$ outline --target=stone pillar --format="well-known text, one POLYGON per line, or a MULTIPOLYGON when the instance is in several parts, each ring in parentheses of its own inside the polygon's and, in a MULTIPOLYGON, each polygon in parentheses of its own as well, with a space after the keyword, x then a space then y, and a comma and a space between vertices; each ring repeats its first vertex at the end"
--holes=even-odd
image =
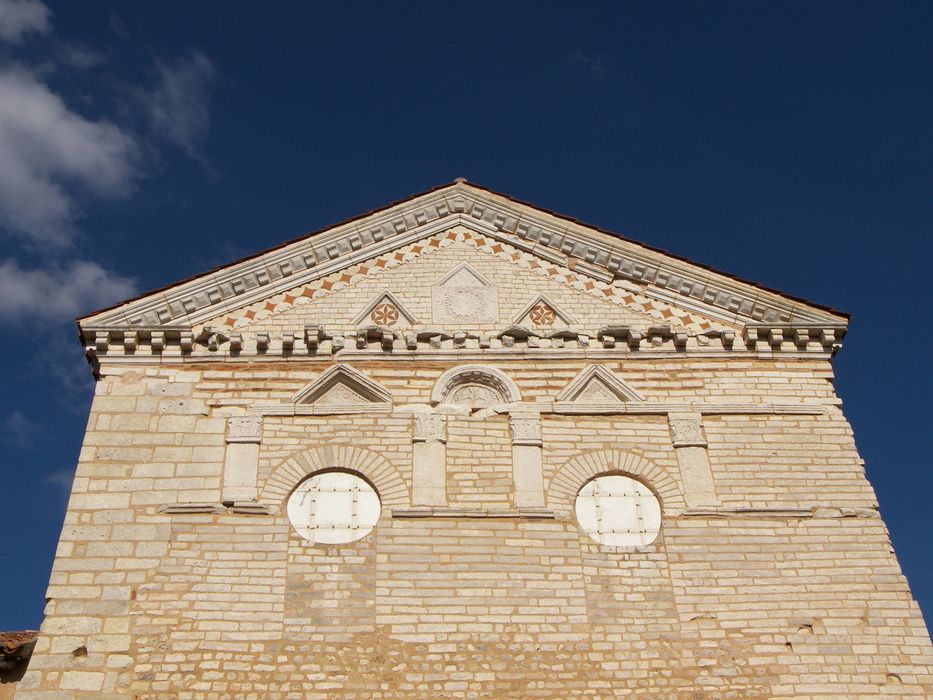
POLYGON ((446 421, 444 415, 433 413, 414 413, 413 419, 412 506, 446 506, 446 421))
POLYGON ((707 443, 702 426, 702 416, 698 413, 670 413, 668 416, 672 439, 680 468, 685 500, 687 507, 698 507, 719 506, 719 501, 716 493, 707 450, 707 443))
POLYGON ((258 462, 262 423, 262 416, 235 416, 227 418, 226 447, 222 496, 223 502, 257 501, 258 462))
POLYGON ((509 415, 512 435, 512 461, 514 485, 514 505, 518 508, 544 508, 541 425, 540 414, 534 413, 514 413, 509 415))

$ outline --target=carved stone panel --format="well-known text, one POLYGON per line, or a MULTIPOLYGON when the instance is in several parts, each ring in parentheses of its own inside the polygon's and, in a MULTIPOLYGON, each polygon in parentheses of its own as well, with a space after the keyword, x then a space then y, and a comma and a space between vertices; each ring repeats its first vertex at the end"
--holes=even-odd
POLYGON ((532 413, 524 414, 520 413, 510 414, 510 426, 512 433, 512 440, 514 445, 526 445, 539 446, 542 444, 540 415, 532 413))
POLYGON ((434 322, 457 325, 481 323, 496 323, 499 319, 497 291, 484 277, 467 265, 460 265, 451 270, 432 290, 432 313, 434 322))
POLYGON ((442 415, 433 413, 415 413, 413 416, 413 440, 417 442, 439 441, 446 442, 446 421, 442 415))
POLYGON ((703 432, 701 418, 699 414, 669 414, 669 423, 674 447, 698 446, 703 447, 707 446, 707 442, 703 432))
POLYGON ((438 380, 432 392, 432 401, 437 403, 458 404, 477 406, 485 406, 520 401, 521 395, 515 383, 501 371, 491 367, 476 365, 464 365, 447 371, 438 380))
POLYGON ((227 418, 227 434, 226 439, 228 443, 256 443, 260 442, 262 426, 262 416, 235 416, 227 418))

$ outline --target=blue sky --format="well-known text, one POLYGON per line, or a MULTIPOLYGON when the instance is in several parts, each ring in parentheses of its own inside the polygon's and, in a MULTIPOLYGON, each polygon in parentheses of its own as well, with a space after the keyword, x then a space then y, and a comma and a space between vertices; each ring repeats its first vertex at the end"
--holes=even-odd
POLYGON ((933 4, 926 2, 432 3, 54 2, 0 0, 0 319, 3 325, 0 406, 0 507, 6 535, 0 554, 5 593, 0 599, 0 629, 36 627, 93 388, 73 323, 73 317, 148 288, 157 287, 459 176, 756 281, 852 313, 851 329, 836 363, 837 385, 905 573, 928 618, 933 614, 931 382, 930 264, 933 242, 933 4))

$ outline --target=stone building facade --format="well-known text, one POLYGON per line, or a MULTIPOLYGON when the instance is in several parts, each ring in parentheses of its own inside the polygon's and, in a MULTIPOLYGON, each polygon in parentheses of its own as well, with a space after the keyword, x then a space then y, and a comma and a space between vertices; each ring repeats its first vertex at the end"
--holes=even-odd
POLYGON ((933 693, 933 646, 894 554, 834 387, 831 361, 847 328, 844 314, 740 280, 470 184, 459 181, 81 319, 78 327, 98 382, 48 591, 46 618, 16 698, 347 698, 588 697, 701 698, 930 697, 933 693))

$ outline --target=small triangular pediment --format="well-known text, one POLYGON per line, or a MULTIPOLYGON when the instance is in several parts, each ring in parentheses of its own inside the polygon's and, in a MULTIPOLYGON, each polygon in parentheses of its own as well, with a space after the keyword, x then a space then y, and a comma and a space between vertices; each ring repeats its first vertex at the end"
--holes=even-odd
POLYGON ((596 365, 590 365, 580 372, 556 397, 556 402, 603 405, 636 401, 643 401, 644 397, 606 368, 596 365))
POLYGON ((384 327, 394 327, 403 328, 418 324, 420 322, 391 291, 385 290, 368 303, 358 315, 354 318, 353 322, 356 326, 373 324, 384 327))
POLYGON ((357 370, 347 365, 336 365, 323 372, 320 376, 300 391, 292 398, 292 402, 298 404, 311 404, 331 406, 368 404, 373 403, 391 403, 391 395, 386 389, 357 370))
POLYGON ((540 328, 556 328, 567 327, 575 324, 575 320, 557 304, 544 294, 538 294, 532 298, 512 320, 512 325, 540 328))
POLYGON ((474 268, 465 262, 456 266, 449 271, 435 283, 436 287, 470 288, 471 287, 491 287, 493 284, 474 268))

